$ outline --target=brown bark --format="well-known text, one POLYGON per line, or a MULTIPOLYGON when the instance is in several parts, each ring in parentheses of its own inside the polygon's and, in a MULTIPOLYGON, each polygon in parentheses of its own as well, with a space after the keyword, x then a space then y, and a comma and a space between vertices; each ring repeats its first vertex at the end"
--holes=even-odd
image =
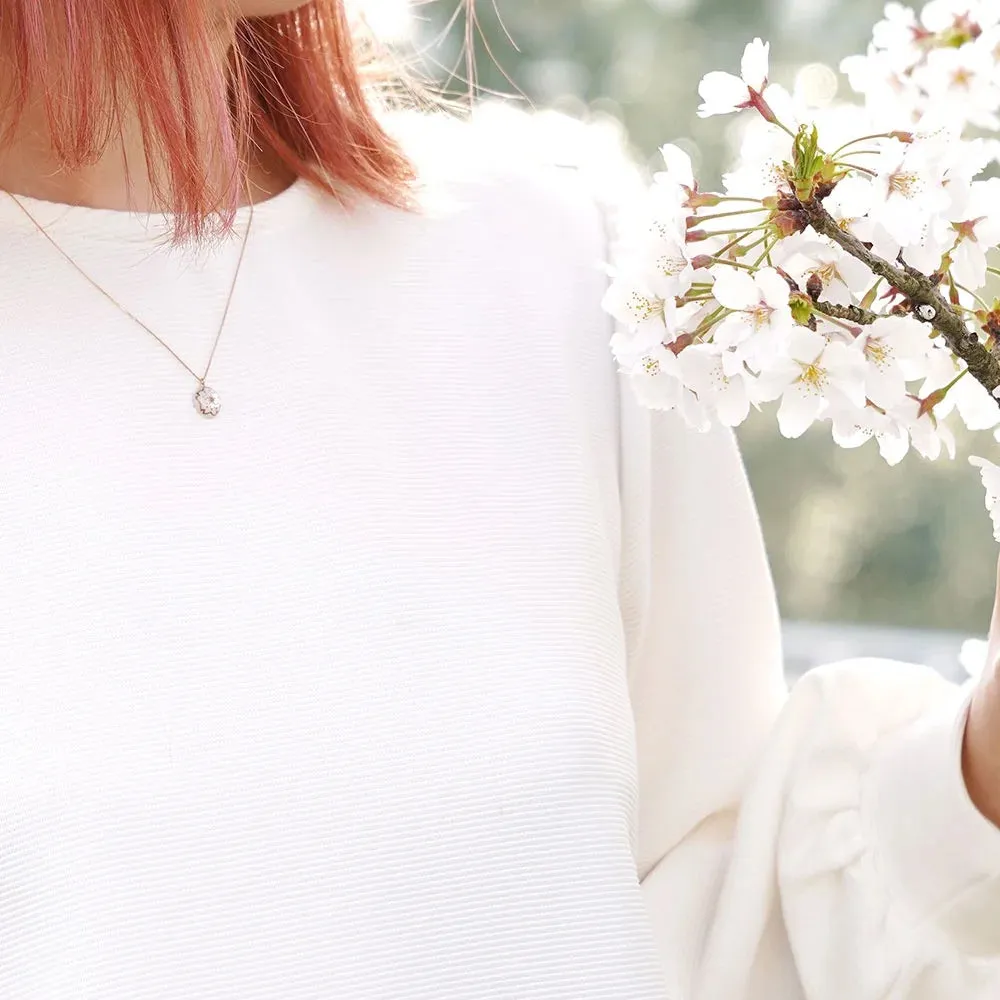
MULTIPOLYGON (((978 334, 970 329, 962 313, 944 299, 931 279, 911 268, 894 265, 877 256, 852 234, 842 229, 817 199, 802 205, 814 230, 832 240, 852 256, 866 264, 872 273, 884 279, 907 298, 913 306, 914 313, 940 333, 954 353, 966 363, 971 374, 992 394, 1000 385, 1000 362, 980 340, 978 334), (926 319, 922 314, 922 308, 929 313, 926 319)), ((853 322, 864 323, 863 319, 854 317, 853 322)))

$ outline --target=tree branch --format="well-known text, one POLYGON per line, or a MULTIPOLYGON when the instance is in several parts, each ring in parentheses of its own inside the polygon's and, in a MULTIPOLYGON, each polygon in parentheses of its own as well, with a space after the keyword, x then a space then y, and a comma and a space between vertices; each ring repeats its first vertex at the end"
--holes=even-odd
POLYGON ((819 300, 813 300, 812 305, 815 310, 829 317, 846 321, 861 326, 871 325, 879 319, 879 315, 869 310, 856 306, 843 306, 819 300))
POLYGON ((933 311, 933 318, 928 317, 925 321, 941 334, 953 352, 965 362, 971 374, 992 394, 1000 385, 1000 360, 993 356, 979 340, 978 335, 969 329, 963 316, 946 301, 929 278, 911 268, 894 266, 873 253, 852 234, 842 229, 816 198, 801 205, 812 228, 832 240, 853 257, 861 261, 876 275, 883 278, 910 300, 919 317, 921 306, 933 311))

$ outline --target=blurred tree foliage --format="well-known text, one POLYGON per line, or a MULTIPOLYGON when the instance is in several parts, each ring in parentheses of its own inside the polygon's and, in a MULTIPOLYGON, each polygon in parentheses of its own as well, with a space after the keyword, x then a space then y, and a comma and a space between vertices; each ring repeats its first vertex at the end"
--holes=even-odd
MULTIPOLYGON (((793 443, 780 439, 773 416, 755 416, 739 433, 758 502, 785 617, 985 631, 991 607, 996 553, 977 478, 962 456, 972 447, 996 448, 989 436, 961 439, 959 461, 931 463, 911 454, 898 469, 887 469, 872 443, 855 452, 837 449, 822 425, 793 443)), ((772 42, 772 79, 791 88, 801 67, 811 64, 836 68, 842 56, 862 51, 882 10, 883 0, 495 0, 476 0, 481 33, 475 45, 480 88, 508 93, 516 89, 535 106, 560 106, 574 114, 610 114, 623 121, 639 155, 654 165, 659 144, 675 140, 692 152, 707 183, 716 184, 731 145, 732 120, 697 119, 697 82, 707 70, 737 68, 744 43, 757 34, 772 42)), ((463 72, 461 26, 442 34, 458 0, 429 0, 416 9, 425 46, 425 68, 442 80, 453 67, 463 72)), ((850 97, 843 78, 838 96, 850 97)), ((462 91, 465 77, 452 84, 462 91)))

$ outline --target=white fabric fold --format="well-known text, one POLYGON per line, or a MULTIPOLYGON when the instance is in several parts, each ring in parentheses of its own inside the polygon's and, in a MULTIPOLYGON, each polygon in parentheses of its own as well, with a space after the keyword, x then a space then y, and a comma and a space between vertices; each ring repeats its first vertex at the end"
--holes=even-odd
POLYGON ((865 780, 865 800, 870 813, 871 834, 882 846, 882 866, 892 894, 908 906, 916 921, 936 923, 965 955, 989 957, 1000 954, 1000 923, 996 910, 1000 886, 1000 832, 975 808, 963 781, 961 767, 962 741, 972 691, 944 690, 933 709, 883 743, 876 754, 865 780))

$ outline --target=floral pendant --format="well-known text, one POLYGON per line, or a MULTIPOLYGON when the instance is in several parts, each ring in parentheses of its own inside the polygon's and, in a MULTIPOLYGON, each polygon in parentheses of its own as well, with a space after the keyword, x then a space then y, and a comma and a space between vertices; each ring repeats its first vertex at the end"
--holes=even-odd
POLYGON ((202 384, 198 391, 195 393, 193 398, 195 407, 203 416, 209 417, 213 417, 218 415, 221 409, 221 399, 218 393, 212 388, 202 384))

